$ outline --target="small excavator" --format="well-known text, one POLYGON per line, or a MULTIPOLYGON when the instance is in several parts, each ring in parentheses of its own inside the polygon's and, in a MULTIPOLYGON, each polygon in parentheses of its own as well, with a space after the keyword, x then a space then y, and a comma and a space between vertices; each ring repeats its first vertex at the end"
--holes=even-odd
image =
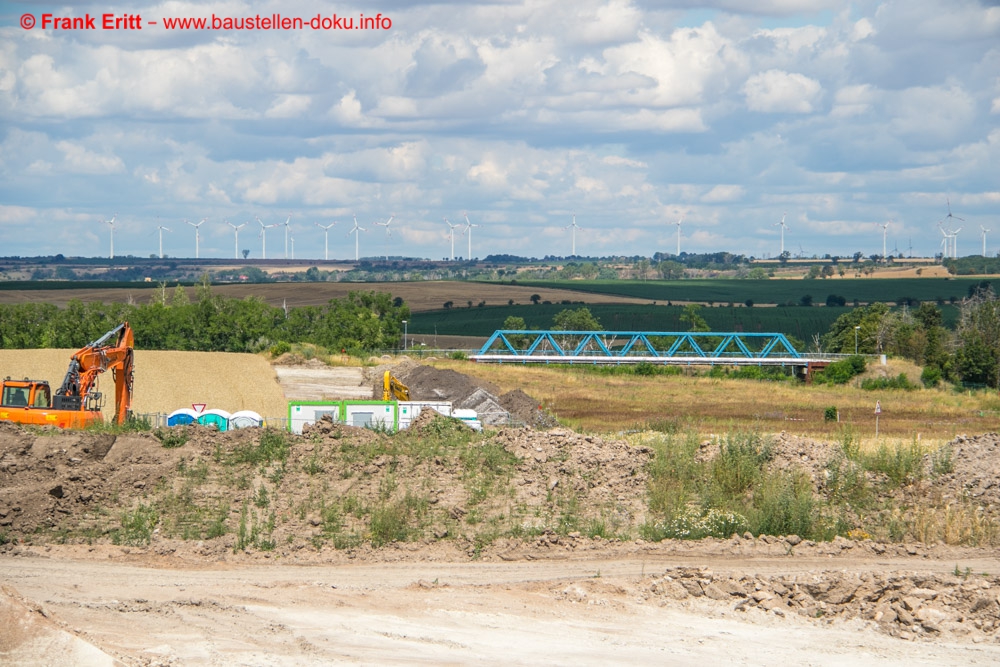
POLYGON ((384 374, 383 381, 383 401, 397 400, 398 401, 410 401, 410 393, 409 388, 387 370, 384 374))
POLYGON ((61 385, 53 394, 47 381, 37 380, 12 380, 9 376, 0 383, 0 419, 23 424, 51 425, 63 428, 82 428, 102 420, 103 395, 97 389, 97 379, 100 374, 111 368, 115 384, 115 423, 122 424, 131 416, 131 407, 134 365, 133 332, 128 323, 124 322, 101 337, 72 354, 68 370, 61 385))

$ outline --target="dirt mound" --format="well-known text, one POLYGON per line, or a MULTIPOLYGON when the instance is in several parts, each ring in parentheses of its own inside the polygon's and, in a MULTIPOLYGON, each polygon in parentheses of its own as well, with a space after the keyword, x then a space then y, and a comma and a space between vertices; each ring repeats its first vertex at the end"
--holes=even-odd
POLYGON ((77 529, 91 521, 100 510, 119 499, 126 499, 155 484, 173 472, 179 455, 173 450, 164 449, 156 438, 149 434, 115 436, 67 431, 55 431, 38 436, 9 425, 0 431, 0 530, 10 530, 20 534, 29 534, 38 529, 49 530, 67 524, 77 529))
POLYGON ((849 573, 830 571, 790 576, 735 576, 717 575, 707 568, 674 568, 655 579, 646 587, 647 597, 679 600, 702 597, 724 602, 733 602, 736 611, 761 610, 779 616, 794 613, 831 622, 835 619, 858 618, 875 622, 884 633, 905 639, 937 639, 944 635, 982 637, 996 636, 1000 627, 1000 600, 995 593, 1000 581, 998 576, 942 575, 919 575, 903 573, 849 573))
POLYGON ((460 403, 481 389, 493 395, 500 394, 500 389, 491 383, 479 381, 450 369, 439 369, 429 366, 418 365, 408 370, 403 368, 397 376, 410 388, 412 399, 416 401, 432 401, 441 400, 450 401, 454 404, 460 403))
POLYGON ((0 663, 11 665, 44 665, 69 664, 85 667, 109 667, 119 663, 107 654, 63 629, 51 619, 43 608, 23 598, 9 586, 3 585, 0 589, 0 626, 3 630, 0 634, 0 663))
POLYGON ((934 478, 933 491, 941 495, 941 499, 945 502, 969 500, 982 507, 989 514, 1000 515, 1000 436, 996 432, 971 437, 959 436, 946 445, 938 455, 927 455, 924 459, 925 477, 932 477, 936 466, 938 474, 934 478))
POLYGON ((558 422, 551 414, 544 410, 534 398, 519 389, 515 389, 504 394, 499 397, 499 405, 510 414, 512 419, 523 423, 534 428, 545 429, 557 426, 558 422))

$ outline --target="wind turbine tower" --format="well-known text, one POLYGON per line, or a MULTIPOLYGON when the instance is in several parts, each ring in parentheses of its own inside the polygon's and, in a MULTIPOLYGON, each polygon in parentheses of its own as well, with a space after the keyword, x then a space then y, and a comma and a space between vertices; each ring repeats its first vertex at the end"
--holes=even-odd
POLYGON ((576 256, 575 243, 575 239, 576 231, 580 227, 576 224, 575 215, 574 213, 571 224, 566 226, 564 229, 572 229, 571 234, 572 241, 571 250, 572 248, 571 256, 574 257, 576 256))
POLYGON ((376 225, 385 227, 386 233, 386 241, 385 260, 388 264, 388 259, 389 239, 391 235, 390 224, 394 218, 394 213, 387 221, 383 223, 377 221, 373 223, 376 225))
POLYGON ((681 252, 681 225, 684 218, 679 218, 676 223, 674 223, 677 227, 677 247, 676 256, 679 257, 681 252))
POLYGON ((353 229, 348 232, 348 236, 352 233, 354 233, 356 238, 355 249, 355 261, 357 262, 359 259, 359 244, 358 246, 359 233, 362 231, 366 232, 367 230, 359 226, 355 214, 354 219, 354 224, 353 229))
POLYGON ((785 223, 786 215, 787 214, 783 214, 781 221, 777 223, 774 223, 774 226, 781 226, 781 231, 780 252, 779 257, 784 255, 785 250, 784 247, 784 233, 787 226, 785 223))
POLYGON ((272 225, 266 225, 262 222, 258 216, 255 216, 256 221, 260 224, 261 230, 258 237, 262 239, 262 259, 266 259, 266 229, 274 227, 279 226, 280 223, 276 223, 272 225))
POLYGON ((887 227, 891 224, 891 220, 883 224, 876 223, 875 222, 876 226, 881 226, 883 231, 883 248, 882 259, 884 263, 886 260, 887 254, 887 227))
POLYGON ((447 218, 444 218, 444 222, 449 226, 449 233, 451 245, 451 251, 450 260, 454 262, 454 232, 455 228, 459 227, 460 225, 453 224, 449 222, 447 218))
POLYGON ((117 217, 116 212, 110 220, 102 220, 103 223, 109 224, 110 228, 110 259, 114 259, 114 224, 117 217))
POLYGON ((291 214, 289 214, 284 223, 279 223, 284 225, 285 229, 285 259, 289 259, 289 226, 291 214))
POLYGON ((235 243, 235 247, 234 258, 239 259, 239 251, 238 234, 239 230, 246 226, 249 223, 243 223, 237 226, 226 220, 225 223, 234 229, 235 243))
POLYGON ((986 228, 981 225, 982 243, 982 255, 984 258, 987 256, 986 251, 986 236, 988 232, 993 231, 986 228))
POLYGON ((317 221, 316 226, 324 230, 325 241, 324 245, 325 249, 324 259, 328 260, 328 230, 337 224, 336 220, 334 222, 327 226, 320 225, 317 221))
POLYGON ((196 231, 196 251, 195 258, 198 259, 199 257, 200 231, 200 226, 208 219, 204 217, 201 221, 196 224, 186 220, 184 222, 194 227, 196 231))
POLYGON ((171 232, 172 230, 161 225, 158 226, 159 236, 159 256, 161 259, 165 256, 163 254, 162 241, 162 232, 165 230, 171 232))
POLYGON ((467 224, 465 229, 463 233, 468 235, 468 256, 467 258, 470 262, 472 259, 471 244, 471 229, 474 227, 478 227, 481 225, 473 224, 468 218, 467 214, 463 213, 467 224))

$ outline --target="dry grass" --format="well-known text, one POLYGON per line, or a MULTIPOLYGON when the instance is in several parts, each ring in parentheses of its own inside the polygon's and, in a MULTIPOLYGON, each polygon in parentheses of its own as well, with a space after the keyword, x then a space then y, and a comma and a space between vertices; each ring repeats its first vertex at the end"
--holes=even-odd
MULTIPOLYGON (((244 409, 253 410, 265 417, 286 417, 287 406, 273 369, 263 357, 249 354, 161 351, 136 351, 133 409, 136 413, 168 413, 179 408, 190 407, 192 403, 206 403, 208 408, 217 408, 233 412, 244 409)), ((62 382, 73 350, 50 350, 0 350, 0 375, 18 378, 28 377, 48 381, 54 390, 62 382)), ((113 416, 114 382, 107 372, 99 381, 99 386, 107 398, 104 411, 106 419, 113 416)))
POLYGON ((879 423, 880 440, 893 439, 909 442, 915 438, 928 448, 962 433, 981 433, 995 430, 1000 401, 995 395, 956 393, 949 390, 936 390, 865 392, 853 386, 806 386, 796 383, 779 383, 680 376, 604 376, 579 368, 477 364, 450 360, 436 360, 432 365, 453 369, 494 383, 506 391, 518 388, 533 396, 571 427, 590 432, 613 432, 642 428, 652 422, 673 423, 679 428, 691 428, 703 433, 720 433, 735 429, 754 428, 769 432, 787 431, 836 441, 848 425, 865 448, 874 439, 876 399, 881 401, 882 411, 879 423), (824 421, 824 409, 835 405, 840 411, 841 423, 824 421))

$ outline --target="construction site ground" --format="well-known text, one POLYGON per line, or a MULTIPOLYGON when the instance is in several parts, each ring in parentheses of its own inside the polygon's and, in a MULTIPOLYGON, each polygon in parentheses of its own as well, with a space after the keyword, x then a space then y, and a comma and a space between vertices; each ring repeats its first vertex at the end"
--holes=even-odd
MULTIPOLYGON (((852 557, 828 554, 785 555, 763 545, 740 552, 727 543, 711 540, 686 545, 588 544, 581 554, 570 545, 527 549, 504 560, 471 562, 445 545, 405 545, 367 561, 327 563, 277 559, 202 559, 113 547, 56 546, 8 551, 3 558, 6 599, 0 603, 0 655, 11 665, 217 665, 442 664, 584 665, 631 664, 856 665, 992 665, 1000 661, 1000 647, 992 636, 910 634, 902 638, 886 635, 874 621, 851 615, 810 618, 796 613, 749 608, 738 610, 733 600, 683 594, 664 585, 667 578, 680 582, 691 568, 706 568, 694 578, 731 582, 747 577, 826 581, 832 591, 865 577, 896 576, 905 583, 946 577, 957 561, 977 572, 998 572, 996 554, 922 548, 914 555, 852 557)), ((997 587, 983 588, 973 580, 970 606, 996 603, 997 587)))
MULTIPOLYGON (((315 400, 377 394, 382 371, 389 367, 422 399, 497 405, 510 416, 489 439, 513 461, 507 490, 476 505, 481 523, 468 522, 472 491, 451 458, 398 455, 352 459, 353 453, 387 441, 390 435, 324 423, 291 440, 289 458, 279 468, 224 466, 228 457, 259 437, 254 431, 221 433, 185 426, 186 443, 167 449, 153 434, 39 433, 0 424, 0 665, 72 665, 581 664, 771 664, 988 665, 1000 663, 1000 556, 996 549, 838 538, 830 542, 812 542, 793 535, 653 542, 548 530, 476 543, 472 532, 520 507, 525 521, 542 521, 560 494, 572 492, 578 516, 615 519, 626 533, 644 520, 647 446, 555 427, 550 416, 523 392, 507 392, 459 373, 406 363, 342 371, 288 358, 277 370, 253 376, 266 401, 276 386, 289 398, 315 400), (421 537, 376 546, 362 542, 343 549, 324 537, 325 520, 309 499, 324 488, 330 501, 352 495, 366 503, 413 492, 426 495, 428 518, 421 537), (184 474, 196 498, 232 497, 226 533, 208 540, 168 536, 165 522, 141 545, 113 544, 108 532, 124 509, 182 492, 184 474), (271 549, 237 548, 236 524, 266 486, 278 520, 271 549)), ((987 434, 954 440, 954 472, 913 493, 972 494, 992 513, 1000 506, 1000 435, 987 434)), ((832 444, 783 433, 776 440, 774 465, 802 467, 819 485, 832 444)), ((247 366, 232 358, 210 366, 218 381, 235 392, 220 402, 253 401, 247 366)), ((154 378, 156 358, 149 356, 146 371, 154 378)), ((345 534, 354 519, 343 516, 345 534)))

